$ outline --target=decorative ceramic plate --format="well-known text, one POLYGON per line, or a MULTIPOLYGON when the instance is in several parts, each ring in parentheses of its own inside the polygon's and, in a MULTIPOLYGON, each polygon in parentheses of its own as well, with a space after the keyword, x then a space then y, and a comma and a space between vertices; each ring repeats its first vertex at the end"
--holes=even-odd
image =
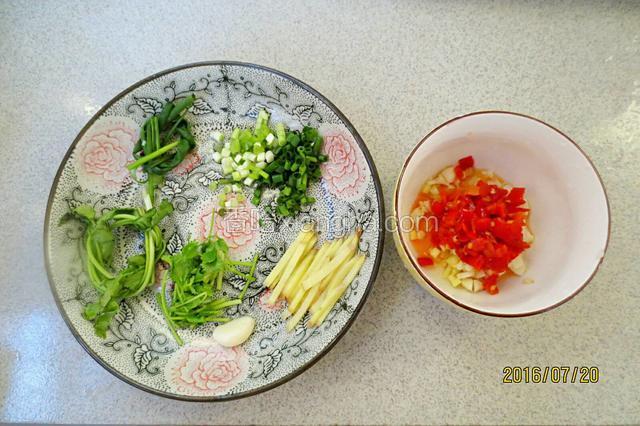
MULTIPOLYGON (((137 387, 162 396, 191 400, 227 400, 255 394, 283 383, 310 367, 338 341, 354 320, 372 287, 382 254, 384 209, 379 180, 370 154, 356 130, 333 104, 307 85, 281 72, 250 64, 226 62, 205 62, 179 67, 153 75, 120 93, 93 117, 76 138, 60 166, 50 194, 45 223, 45 255, 50 284, 59 309, 76 338, 94 359, 116 376, 137 387), (92 204, 97 210, 141 204, 141 186, 131 180, 126 169, 141 125, 149 116, 162 110, 163 104, 193 94, 198 98, 187 114, 199 146, 168 176, 160 192, 176 210, 160 224, 171 255, 191 239, 203 236, 218 195, 209 189, 209 183, 221 178, 219 166, 212 161, 214 130, 229 134, 234 127, 252 127, 261 107, 271 112, 271 122, 283 122, 292 129, 307 125, 319 128, 329 160, 322 168, 322 179, 309 190, 318 201, 294 219, 271 215, 263 208, 274 201, 275 193, 266 194, 259 207, 245 202, 240 209, 216 222, 216 233, 227 241, 235 258, 250 259, 258 252, 257 281, 251 284, 242 304, 228 309, 229 317, 249 315, 258 321, 254 333, 241 347, 223 348, 210 339, 214 324, 180 332, 186 344, 178 348, 154 299, 154 289, 123 302, 104 340, 95 335, 92 324, 81 317, 83 306, 97 297, 85 273, 80 224, 58 225, 60 218, 78 204, 92 204), (359 275, 320 328, 306 328, 306 318, 289 334, 280 313, 284 305, 267 305, 268 294, 261 284, 306 220, 315 220, 322 239, 331 239, 362 227, 360 250, 368 256, 359 275), (246 226, 251 221, 260 222, 260 226, 246 226)), ((139 241, 120 239, 114 266, 120 267, 127 255, 141 250, 139 241)), ((225 281, 224 295, 236 297, 244 282, 225 281)))

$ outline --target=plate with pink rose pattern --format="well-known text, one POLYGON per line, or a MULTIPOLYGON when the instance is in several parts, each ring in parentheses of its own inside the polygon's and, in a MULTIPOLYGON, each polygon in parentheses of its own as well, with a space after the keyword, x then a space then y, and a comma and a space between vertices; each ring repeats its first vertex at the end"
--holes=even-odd
MULTIPOLYGON (((300 374, 331 349, 354 321, 372 287, 382 255, 384 206, 379 180, 373 161, 362 139, 343 114, 317 91, 288 75, 261 66, 235 62, 205 62, 173 68, 140 81, 116 96, 90 120, 71 145, 58 171, 49 196, 44 233, 47 272, 56 303, 72 333, 91 356, 113 374, 132 385, 162 396, 187 400, 226 400, 252 395, 272 388, 300 374), (294 218, 280 218, 264 207, 274 203, 276 192, 266 193, 259 207, 243 201, 239 207, 216 222, 215 233, 226 240, 235 259, 249 259, 258 253, 257 281, 251 284, 241 305, 230 307, 226 313, 231 317, 250 315, 257 320, 256 330, 243 345, 225 349, 211 339, 214 323, 181 333, 186 343, 180 348, 173 339, 153 296, 158 288, 151 288, 137 298, 124 300, 104 339, 95 336, 92 325, 81 317, 83 306, 97 297, 85 273, 81 225, 73 222, 59 225, 60 218, 77 205, 90 204, 99 211, 119 206, 140 206, 142 187, 131 179, 125 165, 132 161, 132 150, 142 123, 151 115, 160 111, 165 103, 195 94, 196 100, 186 115, 197 141, 197 148, 167 177, 158 194, 173 204, 175 211, 160 224, 170 254, 176 253, 191 239, 204 237, 218 193, 210 189, 210 183, 221 178, 219 165, 212 161, 214 131, 229 135, 233 128, 253 126, 258 110, 265 109, 271 114, 271 123, 282 122, 292 130, 306 125, 318 128, 324 140, 323 150, 330 160, 322 166, 322 179, 309 189, 317 201, 294 218), (359 249, 367 256, 361 272, 321 326, 309 329, 306 318, 289 334, 281 315, 285 305, 267 305, 269 294, 262 283, 306 221, 315 221, 321 240, 337 238, 360 227, 363 231, 359 249)), ((119 268, 128 255, 141 251, 141 240, 119 239, 113 266, 119 268)), ((223 293, 231 298, 237 296, 245 282, 230 280, 224 283, 223 293)))

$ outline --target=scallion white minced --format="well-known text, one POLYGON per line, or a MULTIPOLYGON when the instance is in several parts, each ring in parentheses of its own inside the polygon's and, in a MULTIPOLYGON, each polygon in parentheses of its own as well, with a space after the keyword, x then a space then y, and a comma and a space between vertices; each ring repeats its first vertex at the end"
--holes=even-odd
MULTIPOLYGON (((275 157, 273 149, 284 143, 284 126, 278 125, 276 130, 277 136, 272 133, 267 126, 268 114, 264 111, 260 111, 257 119, 256 128, 251 141, 247 142, 246 135, 239 129, 235 129, 232 134, 230 140, 225 141, 222 149, 214 152, 212 157, 215 162, 221 164, 223 173, 226 178, 230 178, 232 182, 237 182, 247 186, 253 186, 257 179, 265 174, 263 170, 268 164, 274 161, 275 157)), ((212 137, 219 142, 224 141, 224 135, 213 132, 212 137)))

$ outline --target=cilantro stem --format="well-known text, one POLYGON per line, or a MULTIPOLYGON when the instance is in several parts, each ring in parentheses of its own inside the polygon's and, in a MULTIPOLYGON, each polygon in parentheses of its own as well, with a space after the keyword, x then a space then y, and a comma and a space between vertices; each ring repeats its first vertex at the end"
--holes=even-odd
POLYGON ((208 237, 206 238, 210 239, 212 236, 214 227, 216 210, 215 211, 215 207, 213 208, 212 209, 212 213, 210 223, 208 237))
POLYGON ((255 272, 256 266, 257 268, 257 264, 259 257, 259 253, 256 253, 254 256, 253 263, 251 267, 249 275, 250 274, 252 277, 255 272))
POLYGON ((230 318, 220 317, 212 317, 200 318, 196 318, 189 316, 177 316, 173 318, 181 321, 186 321, 192 323, 192 326, 203 324, 209 322, 215 322, 224 323, 230 321, 230 318))
POLYGON ((248 289, 248 287, 251 282, 250 280, 246 280, 242 290, 241 291, 238 297, 241 301, 242 301, 248 289))
POLYGON ((169 313, 166 301, 166 282, 168 277, 168 273, 166 271, 163 277, 161 287, 161 292, 156 294, 156 299, 160 305, 164 316, 166 321, 173 336, 179 346, 183 346, 183 341, 177 333, 175 326, 169 315, 169 313))
POLYGON ((145 242, 148 241, 148 248, 145 252, 146 260, 146 275, 144 281, 145 285, 152 281, 153 270, 155 265, 155 245, 153 244, 151 234, 149 230, 145 234, 145 242))
POLYGON ((99 277, 96 274, 95 270, 89 264, 88 272, 90 279, 92 283, 97 290, 101 292, 104 291, 104 286, 100 285, 101 281, 99 277))
POLYGON ((246 293, 251 282, 255 281, 254 275, 256 267, 257 267, 257 263, 259 256, 258 252, 254 256, 253 260, 251 263, 251 268, 249 274, 249 275, 252 279, 247 279, 240 294, 239 294, 238 298, 242 301, 246 293))
MULTIPOLYGON (((95 257, 91 249, 91 240, 87 239, 86 247, 88 258, 90 262, 97 271, 101 273, 104 277, 108 279, 112 279, 113 275, 103 267, 99 261, 95 257)), ((95 285, 97 282, 94 282, 95 285)), ((101 280, 96 280, 97 281, 101 280)))
POLYGON ((222 317, 217 317, 219 318, 213 317, 215 318, 207 318, 207 321, 205 322, 212 322, 225 323, 230 321, 230 318, 222 317))
POLYGON ((179 143, 179 140, 169 144, 145 156, 140 158, 136 161, 128 165, 127 168, 129 170, 134 170, 141 166, 149 161, 154 159, 176 147, 179 143))
POLYGON ((194 301, 202 298, 206 298, 206 293, 199 293, 199 294, 179 303, 172 305, 172 309, 177 309, 181 307, 189 304, 194 301))
POLYGON ((237 261, 228 260, 227 263, 231 265, 238 266, 250 267, 253 266, 253 262, 249 262, 237 261))
POLYGON ((133 294, 133 296, 140 294, 153 280, 153 276, 155 264, 155 245, 152 240, 151 231, 145 231, 145 269, 142 282, 141 282, 139 287, 133 294))
POLYGON ((216 307, 217 310, 222 310, 220 309, 224 308, 237 305, 241 303, 241 300, 237 299, 234 299, 226 301, 220 303, 216 303, 215 307, 216 307))
POLYGON ((127 219, 132 220, 134 220, 138 217, 132 214, 127 214, 121 213, 113 216, 113 220, 127 219))
POLYGON ((247 278, 249 274, 245 274, 240 271, 232 266, 228 266, 226 270, 242 277, 247 278))
POLYGON ((224 274, 225 273, 221 271, 218 275, 217 280, 217 286, 216 286, 218 291, 220 291, 222 288, 222 283, 224 274))

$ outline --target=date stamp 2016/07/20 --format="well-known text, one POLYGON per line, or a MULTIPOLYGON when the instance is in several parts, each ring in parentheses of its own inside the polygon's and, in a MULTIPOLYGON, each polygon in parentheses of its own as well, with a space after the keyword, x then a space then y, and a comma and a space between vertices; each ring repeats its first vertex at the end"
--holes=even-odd
POLYGON ((599 382, 600 374, 598 367, 578 366, 571 367, 569 366, 547 366, 543 367, 537 366, 528 366, 524 367, 516 366, 507 366, 503 368, 502 382, 507 384, 522 383, 531 383, 535 384, 542 383, 579 383, 586 384, 599 382))

